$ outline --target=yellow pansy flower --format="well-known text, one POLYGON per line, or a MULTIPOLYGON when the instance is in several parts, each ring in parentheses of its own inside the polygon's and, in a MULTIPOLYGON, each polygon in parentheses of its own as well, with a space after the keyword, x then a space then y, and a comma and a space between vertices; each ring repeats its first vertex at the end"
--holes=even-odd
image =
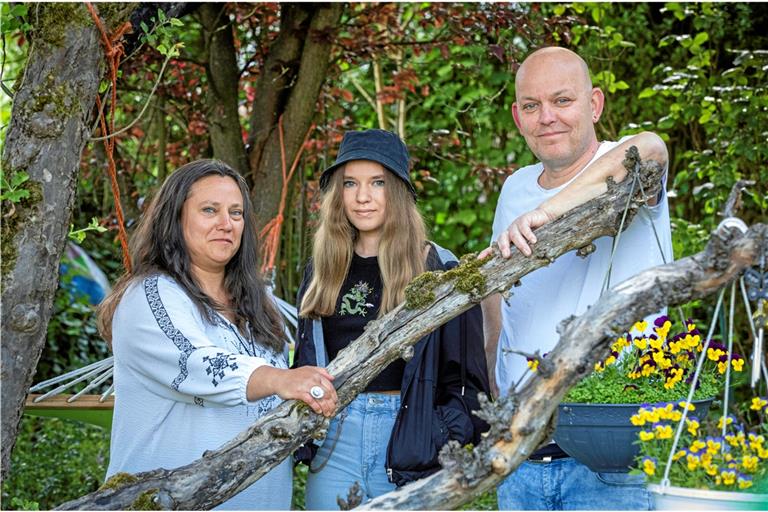
POLYGON ((671 425, 658 425, 655 429, 655 434, 657 439, 668 439, 672 437, 673 431, 671 425))
POLYGON ((754 397, 751 402, 750 409, 752 410, 759 411, 764 408, 768 404, 768 400, 766 400, 760 397, 754 397))
POLYGON ((748 472, 752 472, 756 471, 759 463, 758 457, 751 455, 745 455, 742 459, 742 466, 744 470, 748 472))
POLYGON ((644 442, 647 441, 654 439, 654 433, 649 431, 648 431, 643 430, 639 432, 639 436, 640 440, 644 442))
POLYGON ((649 457, 645 457, 642 462, 643 471, 650 476, 654 476, 656 468, 656 463, 654 459, 649 457))
POLYGON ((720 473, 721 478, 722 476, 722 481, 724 485, 729 486, 734 484, 736 480, 736 473, 737 472, 728 470, 729 471, 724 471, 720 473))

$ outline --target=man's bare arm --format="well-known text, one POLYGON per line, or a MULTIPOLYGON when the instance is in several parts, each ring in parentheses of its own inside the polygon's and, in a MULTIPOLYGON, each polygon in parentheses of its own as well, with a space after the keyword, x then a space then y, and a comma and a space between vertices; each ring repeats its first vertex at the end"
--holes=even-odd
MULTIPOLYGON (((503 257, 510 257, 512 244, 527 256, 531 254, 530 244, 534 244, 537 240, 532 230, 560 217, 566 212, 606 192, 607 188, 607 179, 610 175, 618 184, 627 176, 627 171, 622 164, 627 149, 634 144, 643 160, 654 160, 663 166, 667 166, 668 156, 666 145, 659 136, 651 132, 642 132, 616 146, 598 159, 561 191, 541 204, 535 209, 520 216, 511 223, 508 229, 501 233, 497 241, 503 257)), ((657 197, 649 199, 648 203, 651 207, 657 203, 657 197)))

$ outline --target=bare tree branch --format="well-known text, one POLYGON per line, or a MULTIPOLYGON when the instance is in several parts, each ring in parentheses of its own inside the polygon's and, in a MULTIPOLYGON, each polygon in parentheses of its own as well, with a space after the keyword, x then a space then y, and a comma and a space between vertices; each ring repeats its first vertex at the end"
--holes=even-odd
MULTIPOLYGON (((530 258, 515 251, 509 260, 496 256, 484 262, 469 258, 456 269, 442 274, 428 273, 416 278, 409 288, 408 295, 412 310, 401 305, 379 320, 369 323, 363 334, 339 354, 327 368, 335 377, 340 410, 353 400, 382 369, 399 357, 408 356, 410 347, 429 332, 473 306, 492 293, 506 290, 526 274, 549 263, 568 251, 585 247, 597 237, 616 234, 632 187, 631 178, 618 185, 609 182, 608 192, 536 231, 539 242, 530 258)), ((131 476, 116 488, 104 489, 62 505, 59 509, 128 509, 140 498, 149 499, 162 509, 196 509, 213 508, 260 478, 312 436, 323 435, 328 422, 300 402, 290 401, 284 403, 221 448, 207 452, 197 461, 173 470, 159 469, 131 476)), ((634 157, 626 160, 631 176, 638 175, 649 198, 658 193, 662 168, 655 162, 641 163, 633 146, 634 157)), ((628 215, 632 217, 647 200, 638 190, 631 199, 628 215)))
POLYGON ((713 293, 738 276, 746 267, 756 264, 760 254, 768 251, 768 225, 757 224, 744 234, 736 228, 723 227, 713 234, 705 251, 669 264, 648 269, 616 286, 580 317, 567 319, 560 325, 561 338, 556 348, 547 355, 546 361, 549 371, 539 372, 525 386, 518 395, 507 397, 491 404, 486 401, 483 405, 483 416, 491 425, 490 433, 476 449, 469 453, 455 443, 443 449, 441 459, 444 470, 366 503, 360 509, 450 510, 468 502, 474 497, 492 488, 527 458, 544 438, 549 421, 566 392, 591 370, 596 362, 607 356, 611 342, 633 322, 667 306, 679 305, 713 293))

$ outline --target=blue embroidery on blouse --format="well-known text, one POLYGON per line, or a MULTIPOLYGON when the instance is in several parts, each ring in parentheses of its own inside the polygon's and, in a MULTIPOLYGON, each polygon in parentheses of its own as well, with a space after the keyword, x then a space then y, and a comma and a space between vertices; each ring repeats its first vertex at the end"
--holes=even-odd
POLYGON ((206 375, 212 375, 212 382, 214 386, 218 386, 219 382, 224 378, 226 371, 239 369, 235 357, 236 356, 217 352, 216 356, 212 357, 206 356, 203 357, 203 362, 208 362, 208 368, 206 368, 206 375), (220 381, 217 381, 217 376, 220 381))
POLYGON ((180 373, 170 385, 177 392, 180 385, 188 376, 187 361, 190 354, 196 349, 191 343, 173 324, 161 300, 158 289, 158 276, 150 276, 144 280, 144 287, 147 300, 151 310, 158 324, 162 331, 174 344, 181 352, 178 363, 180 369, 180 373))
POLYGON ((201 398, 196 396, 194 397, 193 398, 193 402, 197 405, 201 407, 204 407, 204 400, 201 398))
POLYGON ((267 359, 266 355, 265 348, 258 345, 255 341, 250 328, 250 324, 246 324, 246 330, 249 338, 245 338, 237 327, 210 306, 205 305, 207 312, 214 321, 214 325, 223 328, 226 334, 222 333, 223 337, 233 348, 237 353, 247 355, 253 357, 261 357, 267 359), (234 335, 234 339, 227 335, 231 333, 234 335))

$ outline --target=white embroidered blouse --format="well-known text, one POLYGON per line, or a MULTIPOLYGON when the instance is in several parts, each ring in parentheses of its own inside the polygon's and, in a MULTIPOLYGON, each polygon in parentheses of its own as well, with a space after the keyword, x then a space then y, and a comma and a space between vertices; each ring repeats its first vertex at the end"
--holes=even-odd
MULTIPOLYGON (((115 361, 114 376, 116 397, 111 440, 111 453, 107 478, 118 472, 134 473, 160 468, 170 469, 187 464, 201 457, 206 450, 215 449, 230 440, 280 403, 281 399, 274 395, 252 402, 246 400, 246 386, 251 373, 262 364, 287 369, 286 354, 278 354, 241 334, 235 326, 222 316, 214 312, 215 324, 207 322, 184 290, 172 278, 162 275, 153 275, 131 286, 126 292, 116 310, 112 326, 115 361)), ((241 509, 286 510, 290 508, 292 487, 291 463, 289 457, 268 474, 218 508, 229 510, 241 509)))

